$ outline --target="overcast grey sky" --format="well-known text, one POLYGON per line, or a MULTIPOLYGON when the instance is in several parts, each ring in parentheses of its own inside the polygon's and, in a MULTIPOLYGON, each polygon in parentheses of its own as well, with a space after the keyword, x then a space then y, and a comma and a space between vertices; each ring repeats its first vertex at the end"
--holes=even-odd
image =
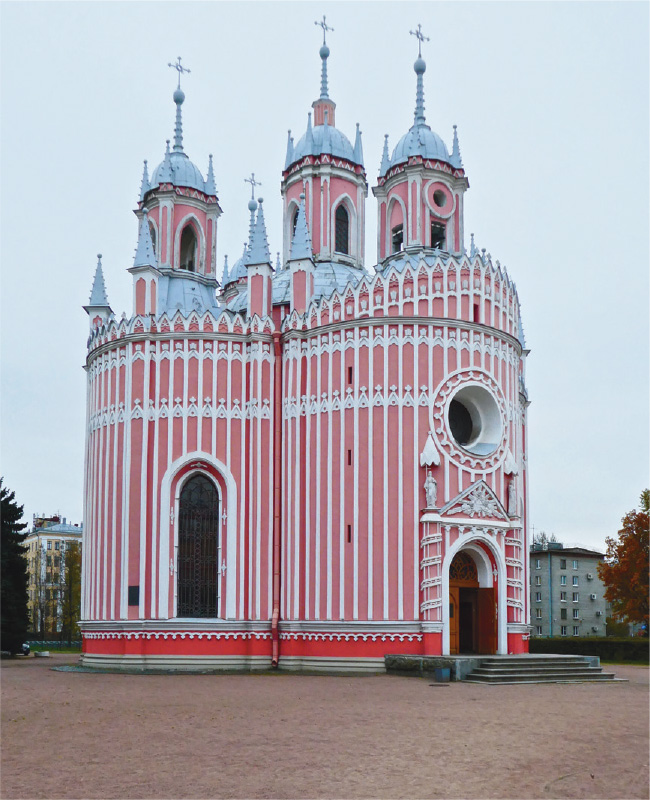
MULTIPOLYGON (((213 152, 218 194, 224 213, 219 222, 218 260, 239 258, 248 226, 246 175, 261 179, 271 251, 281 249, 280 181, 288 128, 301 137, 320 83, 320 30, 313 25, 324 13, 335 30, 328 37, 330 94, 337 104, 337 126, 353 139, 355 122, 361 125, 369 185, 375 185, 385 132, 392 147, 413 121, 416 42, 408 33, 420 22, 431 41, 424 44, 426 121, 449 143, 455 122, 470 187, 466 197, 466 230, 506 268, 517 283, 530 355, 528 361, 531 519, 538 531, 554 532, 560 540, 601 547, 648 483, 648 4, 644 2, 364 2, 2 3, 1 253, 2 263, 2 473, 27 513, 57 511, 76 522, 82 517, 87 317, 81 306, 87 302, 98 252, 102 252, 109 299, 116 314, 131 313, 131 265, 138 232, 134 215, 144 157, 153 170, 173 133, 175 74, 166 65, 180 55, 192 73, 183 80, 185 151, 204 173, 213 152)), ((376 263, 376 206, 371 194, 367 202, 367 267, 376 263)))

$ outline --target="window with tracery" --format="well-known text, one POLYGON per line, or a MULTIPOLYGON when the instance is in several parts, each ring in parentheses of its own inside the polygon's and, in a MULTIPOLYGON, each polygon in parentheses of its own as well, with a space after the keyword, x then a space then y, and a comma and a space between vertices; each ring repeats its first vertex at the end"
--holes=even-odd
POLYGON ((460 552, 453 558, 450 568, 450 580, 478 581, 477 567, 472 557, 467 552, 460 552))
POLYGON ((342 203, 337 208, 335 214, 335 251, 344 254, 349 254, 349 215, 347 210, 342 203))

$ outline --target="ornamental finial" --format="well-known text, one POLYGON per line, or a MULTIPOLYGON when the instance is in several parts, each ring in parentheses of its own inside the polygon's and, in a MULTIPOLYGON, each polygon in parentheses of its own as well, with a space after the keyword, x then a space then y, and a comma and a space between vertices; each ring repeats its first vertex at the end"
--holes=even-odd
POLYGON ((251 177, 243 180, 251 185, 251 198, 254 202, 255 198, 255 187, 263 184, 255 179, 254 173, 251 173, 251 177))
POLYGON ((189 74, 191 70, 182 66, 181 63, 181 57, 179 56, 176 63, 168 63, 168 66, 177 70, 178 74, 178 83, 177 90, 180 90, 181 86, 180 85, 181 75, 185 72, 189 74))

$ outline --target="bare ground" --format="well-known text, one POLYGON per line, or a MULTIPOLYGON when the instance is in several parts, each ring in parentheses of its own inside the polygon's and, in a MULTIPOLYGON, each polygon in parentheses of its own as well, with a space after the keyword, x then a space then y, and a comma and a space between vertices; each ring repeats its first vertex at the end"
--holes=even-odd
POLYGON ((74 656, 57 655, 49 659, 17 659, 2 662, 2 798, 648 798, 648 669, 631 666, 610 668, 630 683, 485 686, 459 683, 432 686, 430 680, 390 676, 360 677, 301 676, 286 674, 244 675, 123 675, 51 671, 53 665, 77 662, 74 656))

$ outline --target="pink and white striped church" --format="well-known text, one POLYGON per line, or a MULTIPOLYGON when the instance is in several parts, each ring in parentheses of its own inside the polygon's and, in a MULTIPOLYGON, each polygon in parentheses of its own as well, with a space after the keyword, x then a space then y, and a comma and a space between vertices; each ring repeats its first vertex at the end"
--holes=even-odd
POLYGON ((454 126, 451 151, 425 119, 423 37, 419 25, 414 122, 391 151, 386 138, 374 192, 378 225, 376 267, 364 266, 367 183, 359 125, 352 141, 336 127, 336 105, 329 95, 324 17, 320 92, 299 141, 289 137, 280 186, 283 206, 282 258, 271 264, 262 200, 250 197, 250 233, 242 258, 217 273, 217 231, 221 213, 211 156, 205 179, 184 149, 180 58, 173 143, 150 176, 145 165, 138 205, 139 238, 132 268, 134 313, 115 317, 107 299, 100 257, 87 310, 89 317, 82 620, 83 663, 96 666, 194 669, 381 670, 387 654, 526 653, 529 630, 525 346, 517 290, 505 270, 483 250, 465 246, 464 193, 469 187, 454 126))

